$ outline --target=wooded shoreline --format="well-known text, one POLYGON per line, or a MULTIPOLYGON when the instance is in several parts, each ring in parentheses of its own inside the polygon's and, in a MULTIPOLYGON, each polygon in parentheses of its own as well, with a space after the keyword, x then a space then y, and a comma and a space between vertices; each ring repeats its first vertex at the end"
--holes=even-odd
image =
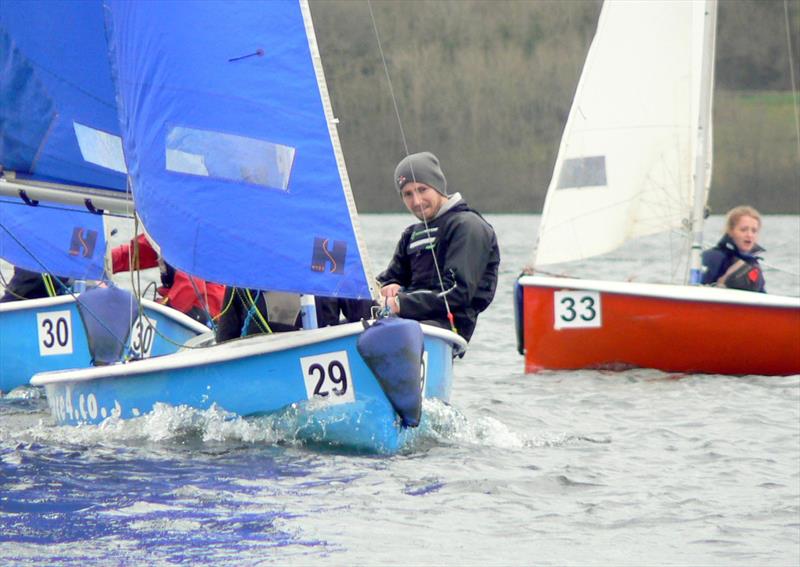
MULTIPOLYGON (((432 150, 440 156, 451 191, 462 191, 472 206, 487 212, 540 212, 566 118, 602 4, 597 0, 373 0, 371 8, 386 61, 403 130, 401 135, 367 0, 311 0, 311 8, 356 203, 360 212, 395 212, 403 208, 392 187, 391 178, 395 164, 408 151, 432 150)), ((783 0, 721 0, 719 10, 714 111, 714 165, 710 206, 713 213, 722 213, 736 204, 747 202, 767 213, 800 214, 800 165, 783 0)), ((800 0, 790 0, 787 6, 796 80, 800 80, 800 0)))

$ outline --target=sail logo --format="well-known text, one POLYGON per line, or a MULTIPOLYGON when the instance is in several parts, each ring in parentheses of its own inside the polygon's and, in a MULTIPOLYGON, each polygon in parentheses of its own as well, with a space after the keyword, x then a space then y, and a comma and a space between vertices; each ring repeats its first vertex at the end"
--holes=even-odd
POLYGON ((94 254, 98 236, 97 230, 86 229, 81 227, 75 227, 72 233, 71 242, 69 250, 69 254, 73 256, 82 256, 86 258, 91 258, 94 254))
POLYGON ((315 237, 311 263, 311 270, 318 272, 325 272, 328 265, 330 273, 339 274, 344 274, 344 269, 347 247, 347 243, 343 241, 337 240, 333 241, 333 247, 329 248, 330 242, 329 238, 315 237))

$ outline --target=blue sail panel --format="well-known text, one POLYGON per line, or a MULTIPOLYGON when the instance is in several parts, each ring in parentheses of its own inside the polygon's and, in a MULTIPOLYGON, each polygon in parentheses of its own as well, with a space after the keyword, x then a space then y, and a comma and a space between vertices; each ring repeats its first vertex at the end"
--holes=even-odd
POLYGON ((24 0, 3 0, 0 4, 0 167, 17 172, 17 177, 126 191, 127 185, 115 96, 105 31, 104 5, 101 0, 24 0))
POLYGON ((151 237, 158 243, 165 258, 178 268, 220 283, 254 288, 356 298, 371 296, 347 198, 344 169, 336 155, 315 68, 303 12, 308 7, 295 1, 195 2, 109 2, 107 27, 119 98, 125 151, 138 211, 151 237))
POLYGON ((33 206, 26 205, 22 201, 0 197, 0 257, 12 264, 31 271, 45 272, 64 277, 95 280, 103 277, 106 246, 102 217, 82 209, 61 205, 53 207, 43 205, 33 206))

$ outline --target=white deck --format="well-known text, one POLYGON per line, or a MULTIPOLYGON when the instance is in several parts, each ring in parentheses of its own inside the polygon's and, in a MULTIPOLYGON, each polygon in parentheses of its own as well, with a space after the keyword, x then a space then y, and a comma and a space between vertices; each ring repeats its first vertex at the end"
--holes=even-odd
POLYGON ((522 276, 519 280, 520 285, 527 287, 539 287, 569 290, 594 290, 605 293, 624 295, 632 295, 686 301, 695 301, 769 307, 800 309, 800 298, 713 287, 631 282, 624 282, 538 276, 522 276))

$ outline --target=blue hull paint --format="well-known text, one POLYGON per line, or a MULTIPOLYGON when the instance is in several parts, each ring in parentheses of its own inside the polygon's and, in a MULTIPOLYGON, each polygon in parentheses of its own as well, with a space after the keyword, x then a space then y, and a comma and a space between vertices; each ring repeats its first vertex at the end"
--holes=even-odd
MULTIPOLYGON (((404 428, 378 382, 356 349, 360 323, 333 328, 248 338, 190 352, 112 367, 104 375, 100 367, 89 372, 50 373, 37 376, 34 382, 45 386, 49 405, 56 422, 61 425, 96 424, 113 415, 126 419, 146 414, 158 403, 204 410, 214 405, 240 416, 279 415, 297 438, 313 443, 341 446, 356 450, 388 454, 397 452, 413 438, 416 430, 404 428), (315 333, 309 341, 307 333, 315 333), (322 395, 314 395, 315 388, 322 395)), ((448 331, 425 335, 424 393, 426 398, 449 400, 453 376, 453 351, 464 348, 463 340, 448 331)))
MULTIPOLYGON (((91 366, 91 356, 84 327, 74 299, 68 296, 0 304, 0 392, 7 392, 16 387, 28 384, 31 377, 36 373, 76 368, 87 368, 91 366)), ((143 325, 144 333, 132 333, 128 343, 147 356, 156 356, 173 353, 187 340, 199 334, 205 327, 176 311, 145 300, 144 305, 145 314, 155 324, 156 332, 148 329, 149 325, 143 325), (141 342, 145 348, 138 348, 141 342)))

